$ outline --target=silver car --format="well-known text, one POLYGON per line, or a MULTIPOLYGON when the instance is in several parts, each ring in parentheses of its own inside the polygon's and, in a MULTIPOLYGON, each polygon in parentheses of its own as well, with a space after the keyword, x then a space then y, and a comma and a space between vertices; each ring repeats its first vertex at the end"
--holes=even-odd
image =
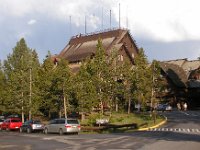
POLYGON ((21 126, 19 131, 21 132, 19 133, 25 132, 30 133, 36 131, 43 131, 43 129, 44 125, 38 120, 29 120, 27 121, 21 126))
POLYGON ((65 133, 77 133, 78 135, 79 130, 80 132, 81 127, 77 119, 73 119, 67 118, 68 119, 62 118, 57 119, 51 120, 49 124, 44 127, 44 132, 45 134, 52 133, 59 133, 61 135, 65 133))

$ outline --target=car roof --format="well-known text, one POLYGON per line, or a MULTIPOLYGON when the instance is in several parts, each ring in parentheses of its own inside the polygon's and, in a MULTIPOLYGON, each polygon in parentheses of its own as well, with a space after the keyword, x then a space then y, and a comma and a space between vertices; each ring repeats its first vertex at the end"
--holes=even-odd
POLYGON ((6 119, 17 120, 21 120, 21 118, 15 117, 11 117, 13 118, 8 118, 6 119))

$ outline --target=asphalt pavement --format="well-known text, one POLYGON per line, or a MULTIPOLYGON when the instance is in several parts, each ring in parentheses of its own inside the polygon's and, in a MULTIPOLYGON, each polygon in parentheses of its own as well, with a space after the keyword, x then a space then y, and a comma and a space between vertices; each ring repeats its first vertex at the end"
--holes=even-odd
POLYGON ((168 120, 166 124, 148 131, 137 131, 130 133, 104 134, 90 134, 68 135, 64 135, 60 136, 56 134, 51 134, 47 135, 35 133, 31 134, 27 134, 25 133, 21 134, 17 132, 5 132, 7 131, 0 132, 0 150, 9 150, 13 149, 18 150, 46 150, 44 149, 53 150, 170 150, 168 149, 175 150, 199 150, 200 146, 200 111, 173 111, 171 112, 164 112, 163 115, 167 116, 168 120))

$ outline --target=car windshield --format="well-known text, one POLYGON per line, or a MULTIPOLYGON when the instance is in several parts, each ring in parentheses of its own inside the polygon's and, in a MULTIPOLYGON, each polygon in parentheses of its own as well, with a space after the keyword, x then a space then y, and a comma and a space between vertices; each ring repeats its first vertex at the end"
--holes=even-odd
POLYGON ((36 120, 32 122, 34 123, 32 124, 40 124, 42 123, 38 120, 36 120))
POLYGON ((11 122, 22 122, 19 120, 11 120, 11 122))
POLYGON ((67 123, 70 124, 79 124, 78 120, 67 120, 67 123))

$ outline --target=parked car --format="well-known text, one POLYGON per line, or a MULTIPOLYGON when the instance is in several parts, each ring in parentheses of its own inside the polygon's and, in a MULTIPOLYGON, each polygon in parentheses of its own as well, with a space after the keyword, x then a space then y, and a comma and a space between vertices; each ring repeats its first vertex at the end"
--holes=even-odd
POLYGON ((0 129, 1 131, 1 126, 4 121, 4 119, 0 119, 0 129))
POLYGON ((6 119, 5 119, 3 123, 1 125, 1 130, 9 130, 7 131, 11 130, 15 130, 19 129, 22 125, 21 119, 19 118, 8 118, 6 119))
POLYGON ((51 120, 49 124, 44 127, 44 132, 45 134, 52 133, 59 133, 61 135, 65 133, 75 133, 79 134, 78 133, 81 129, 81 127, 78 120, 77 119, 73 119, 67 118, 68 119, 62 118, 58 119, 51 120))
POLYGON ((29 120, 24 123, 23 124, 20 128, 20 133, 25 132, 29 133, 37 131, 43 131, 44 125, 38 120, 29 120))
POLYGON ((172 106, 171 106, 168 104, 159 104, 156 109, 158 110, 156 111, 172 111, 172 106))

